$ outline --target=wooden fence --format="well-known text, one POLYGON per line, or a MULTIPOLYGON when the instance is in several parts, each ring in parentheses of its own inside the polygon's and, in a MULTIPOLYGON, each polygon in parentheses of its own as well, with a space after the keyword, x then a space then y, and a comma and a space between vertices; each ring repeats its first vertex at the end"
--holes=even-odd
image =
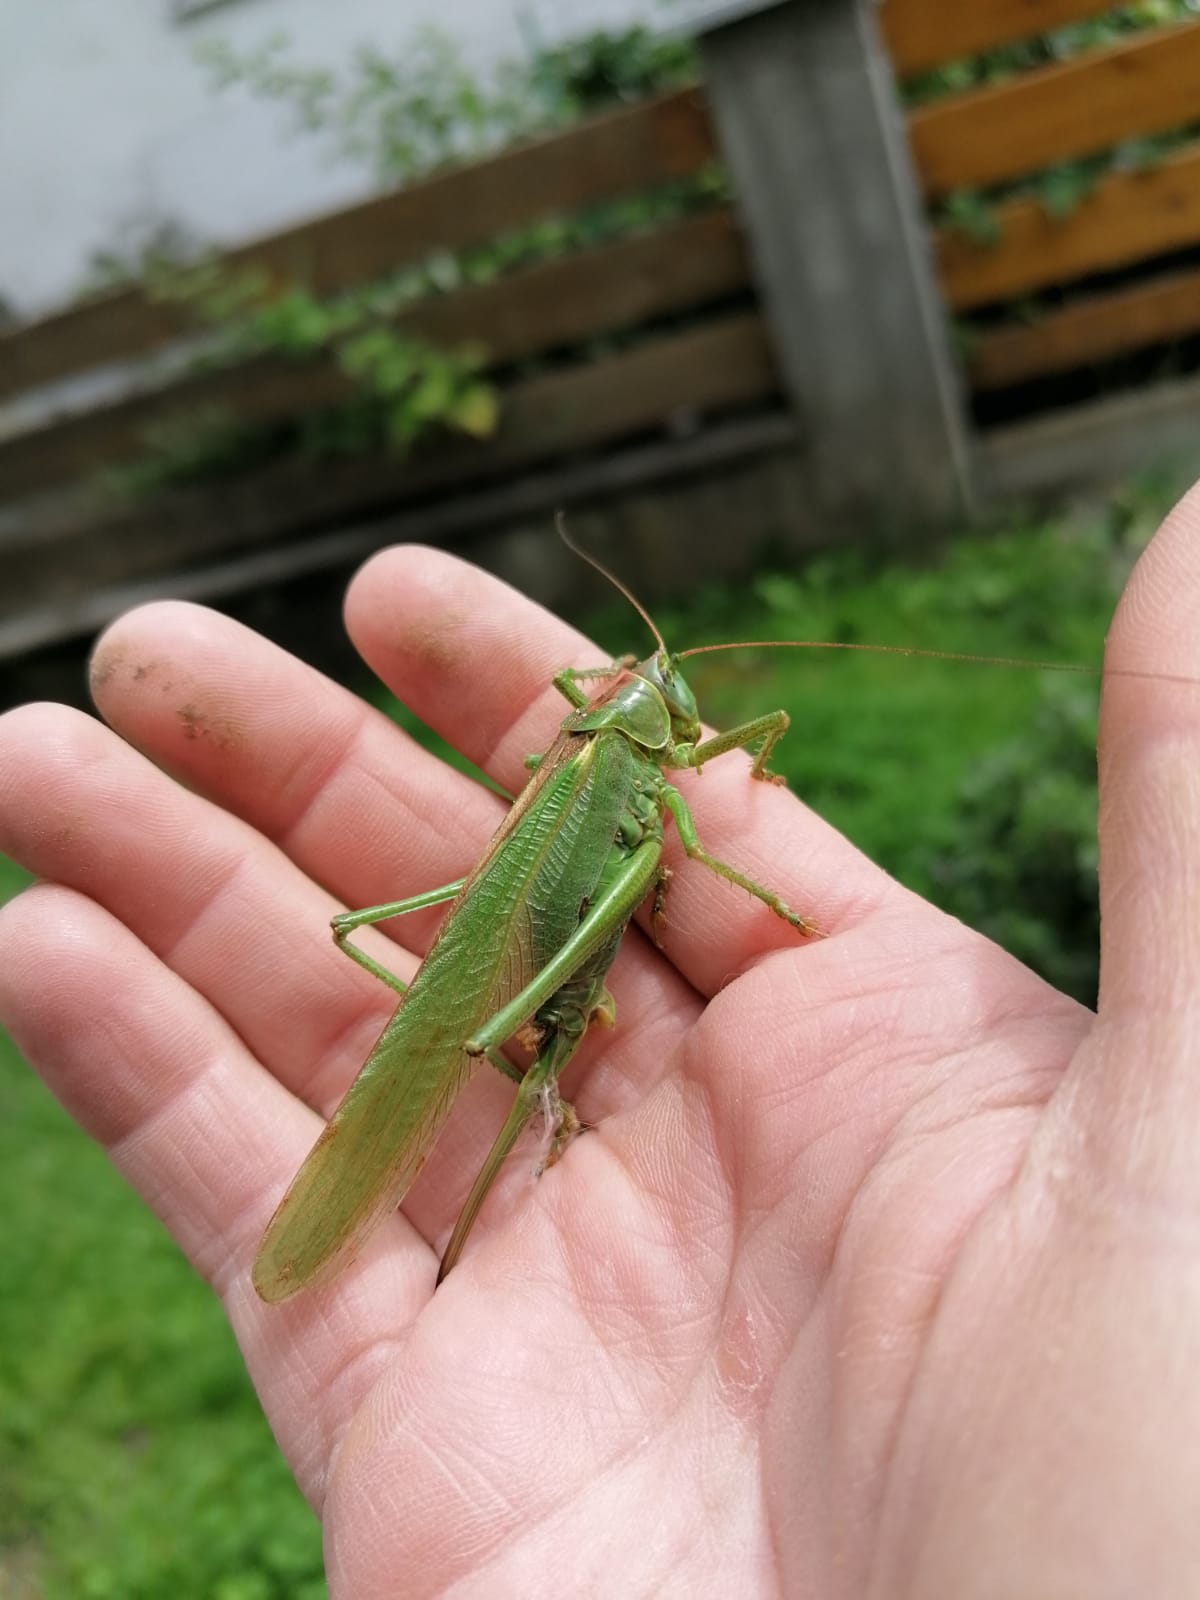
MULTIPOLYGON (((403 457, 281 462, 240 479, 138 502, 98 489, 95 474, 142 451, 147 428, 219 411, 257 425, 318 412, 346 398, 349 383, 332 361, 270 358, 207 372, 155 364, 189 332, 182 310, 131 289, 82 305, 0 339, 0 417, 7 398, 8 423, 0 426, 0 555, 10 580, 0 594, 0 656, 91 624, 155 574, 254 555, 281 540, 309 537, 386 510, 424 506, 444 528, 443 498, 464 501, 465 523, 487 518, 487 491, 529 472, 634 445, 659 444, 645 470, 694 456, 688 440, 700 427, 749 410, 778 412, 778 387, 767 332, 754 302, 748 253, 730 207, 717 204, 481 284, 421 300, 400 319, 405 328, 444 347, 481 344, 502 395, 499 428, 484 441, 446 438, 403 457), (109 379, 106 394, 71 381, 100 369, 109 379)), ((348 289, 442 249, 470 249, 535 224, 701 176, 717 158, 702 94, 688 90, 624 110, 251 244, 229 259, 324 292, 348 289)), ((552 477, 546 485, 547 510, 571 482, 552 477)))
MULTIPOLYGON (((119 501, 95 488, 98 471, 139 454, 147 427, 219 408, 250 424, 314 414, 346 396, 346 381, 332 362, 258 359, 234 369, 199 371, 169 357, 189 331, 181 309, 135 289, 114 293, 0 337, 0 561, 10 580, 0 592, 0 656, 94 625, 140 584, 171 586, 167 575, 241 560, 261 575, 263 552, 402 508, 428 508, 436 526, 455 526, 445 503, 469 498, 464 524, 486 517, 486 495, 511 506, 513 483, 576 462, 599 484, 596 463, 639 448, 647 476, 764 447, 801 453, 815 402, 793 379, 802 360, 781 332, 781 294, 771 292, 771 230, 806 212, 805 194, 755 207, 745 160, 733 160, 734 200, 417 304, 403 316, 407 327, 439 344, 482 343, 502 392, 501 427, 488 441, 446 441, 401 460, 347 460, 315 467, 292 460, 202 491, 176 490, 152 503, 119 501), (799 408, 799 436, 789 430, 787 397, 799 408)), ((944 222, 932 227, 932 250, 909 261, 910 276, 927 271, 949 313, 980 320, 966 349, 966 388, 983 395, 1200 333, 1200 271, 1185 255, 1200 244, 1200 141, 1142 172, 1110 170, 1068 216, 1051 218, 1037 199, 1018 194, 995 205, 996 242, 984 245, 944 222), (1030 320, 1003 310, 1054 289, 1064 300, 1030 320)), ((465 251, 538 223, 699 176, 737 144, 728 96, 751 91, 713 72, 716 114, 700 89, 676 92, 249 244, 228 259, 325 293, 349 289, 440 250, 465 251)), ((1132 139, 1200 123, 1200 19, 1130 36, 1126 41, 919 107, 905 117, 910 178, 902 179, 928 208, 955 190, 1013 184, 1060 160, 1090 156, 1132 139)), ((1090 0, 884 0, 879 22, 898 79, 1110 10, 1090 0)), ((709 69, 747 26, 746 51, 766 57, 770 36, 803 30, 820 7, 807 0, 721 27, 704 41, 709 69)), ((876 241, 863 265, 900 320, 914 318, 876 241)), ((870 53, 874 25, 863 0, 860 35, 870 53)), ((572 488, 560 475, 546 479, 543 500, 572 488)), ((862 159, 897 165, 892 149, 862 159)), ((613 470, 614 484, 632 482, 628 465, 613 470)))
MULTIPOLYGON (((914 164, 925 195, 933 201, 960 187, 984 188, 1024 179, 1058 162, 1101 154, 1132 140, 1200 125, 1200 25, 1200 18, 1164 27, 916 110, 907 121, 914 164)), ((1016 197, 998 203, 994 212, 995 241, 979 242, 946 225, 935 233, 937 268, 945 300, 953 312, 967 314, 1129 269, 1200 245, 1200 139, 1144 170, 1108 172, 1065 216, 1051 216, 1038 198, 1016 197)), ((1136 350, 1200 333, 1200 269, 1168 269, 1131 284, 1097 291, 1021 324, 987 330, 970 343, 967 368, 973 390, 991 391, 1108 361, 1136 350)), ((889 48, 900 74, 922 71, 1114 9, 1098 0, 979 0, 971 6, 947 7, 932 0, 884 0, 883 21, 889 48)))

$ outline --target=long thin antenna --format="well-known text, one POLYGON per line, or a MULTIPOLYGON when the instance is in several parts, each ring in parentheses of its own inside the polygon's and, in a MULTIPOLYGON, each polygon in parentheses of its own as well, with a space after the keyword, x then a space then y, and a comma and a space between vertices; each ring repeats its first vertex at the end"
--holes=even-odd
POLYGON ((749 641, 725 643, 695 647, 677 654, 679 660, 705 653, 748 648, 792 648, 816 650, 838 650, 960 662, 1002 667, 1073 672, 1088 675, 1099 674, 1101 669, 1089 665, 984 655, 905 646, 842 641, 789 640, 749 641))
POLYGON ((660 650, 666 652, 666 645, 659 630, 647 611, 625 584, 597 559, 577 544, 568 531, 564 512, 560 510, 556 515, 556 526, 560 537, 567 548, 606 579, 631 605, 640 616, 654 636, 660 650))
POLYGON ((1087 664, 947 651, 905 646, 843 641, 787 640, 748 640, 695 647, 679 653, 674 659, 681 660, 701 654, 738 649, 769 648, 791 648, 815 650, 837 650, 966 663, 1011 669, 1052 671, 1099 677, 1122 677, 1197 686, 1197 679, 1191 676, 1121 668, 1108 668, 1087 664))

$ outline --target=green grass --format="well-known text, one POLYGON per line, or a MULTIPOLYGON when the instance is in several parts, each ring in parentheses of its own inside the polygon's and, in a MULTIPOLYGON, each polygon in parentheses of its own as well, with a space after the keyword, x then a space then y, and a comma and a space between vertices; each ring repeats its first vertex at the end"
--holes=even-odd
MULTIPOLYGON (((324 1594, 319 1528, 278 1455, 219 1305, 182 1258, 162 1228, 0 1035, 0 1205, 7 1223, 0 1262, 0 1596, 50 1600, 315 1600, 324 1594)), ((15 892, 26 880, 10 863, 0 862, 0 898, 15 892)))
MULTIPOLYGON (((141 1205, 0 1038, 0 1203, 7 1225, 0 1265, 0 1597, 312 1600, 323 1593, 318 1529, 280 1461, 218 1307, 141 1205)), ((1082 994, 1093 984, 1094 900, 1090 745, 1095 686, 1076 679, 828 652, 776 652, 700 657, 690 671, 706 717, 721 726, 760 709, 786 705, 794 721, 777 763, 797 792, 906 881, 994 932, 1082 994)), ((1120 577, 1163 503, 1160 494, 1134 494, 1106 509, 955 546, 934 562, 873 568, 851 556, 757 579, 735 592, 704 591, 658 617, 674 647, 752 636, 868 640, 1096 662, 1120 577)), ((595 636, 614 651, 646 645, 622 606, 593 619, 595 636)), ((0 875, 0 896, 24 881, 12 868, 0 875)))

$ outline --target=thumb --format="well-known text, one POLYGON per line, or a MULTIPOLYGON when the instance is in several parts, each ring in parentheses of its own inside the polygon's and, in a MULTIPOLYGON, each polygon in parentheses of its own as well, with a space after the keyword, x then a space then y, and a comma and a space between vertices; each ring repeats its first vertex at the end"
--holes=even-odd
POLYGON ((1154 1014, 1200 1004, 1200 484, 1172 512, 1136 566, 1117 611, 1107 642, 1100 736, 1101 1015, 1154 1014))
POLYGON ((1200 728, 1200 486, 1176 507, 1136 566, 1113 622, 1106 651, 1100 735, 1100 813, 1101 986, 1098 1024, 1075 1079, 1075 1111, 1085 1146, 1118 1191, 1194 1215, 1200 1206, 1200 1166, 1195 1157, 1200 1125, 1200 728))

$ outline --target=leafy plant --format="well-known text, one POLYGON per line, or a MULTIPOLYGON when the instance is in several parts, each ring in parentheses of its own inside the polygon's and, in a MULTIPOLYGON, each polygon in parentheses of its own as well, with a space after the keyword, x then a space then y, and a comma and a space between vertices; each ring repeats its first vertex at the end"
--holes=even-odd
POLYGON ((950 95, 1003 82, 1030 70, 1121 42, 1132 34, 1195 18, 1196 7, 1192 0, 1139 0, 1135 3, 1114 6, 1110 11, 911 76, 904 86, 906 101, 914 106, 950 95))
POLYGON ((381 184, 405 181, 452 163, 473 160, 539 125, 545 111, 522 98, 520 73, 510 67, 499 68, 491 82, 484 83, 466 67, 455 41, 437 28, 422 28, 391 53, 369 44, 361 47, 341 74, 324 67, 309 67, 292 60, 286 35, 276 33, 252 51, 240 54, 224 39, 204 42, 195 54, 219 91, 239 87, 287 109, 295 131, 318 135, 330 143, 336 155, 364 168, 381 184))
POLYGON ((593 114, 617 101, 632 101, 695 81, 699 75, 699 64, 694 44, 681 34, 662 38, 641 25, 618 31, 595 30, 574 40, 535 51, 529 63, 528 80, 555 121, 567 121, 593 114))
MULTIPOLYGON (((439 251, 352 290, 320 296, 298 282, 280 285, 253 268, 231 269, 216 258, 188 265, 152 260, 145 279, 149 292, 185 307, 206 335, 196 363, 206 368, 233 366, 258 357, 331 362, 346 381, 347 399, 311 414, 255 427, 202 417, 178 419, 147 438, 147 456, 119 475, 125 487, 139 492, 244 470, 274 456, 408 448, 431 430, 449 430, 481 439, 494 431, 499 419, 498 393, 484 375, 487 353, 479 347, 440 349, 403 328, 403 313, 421 300, 623 234, 710 203, 723 192, 723 178, 716 170, 645 195, 628 196, 569 216, 551 217, 465 252, 439 251)), ((499 67, 488 79, 468 71, 455 44, 438 30, 424 29, 394 52, 364 46, 343 74, 295 63, 280 35, 245 55, 220 40, 203 46, 202 59, 218 89, 241 88, 286 107, 297 130, 327 138, 340 156, 366 165, 378 182, 410 181, 448 164, 473 160, 516 138, 570 121, 612 103, 684 82, 696 73, 692 47, 636 27, 613 33, 600 31, 499 67)))
MULTIPOLYGON (((1142 31, 1195 18, 1197 0, 1141 0, 1103 14, 918 74, 903 85, 905 101, 912 107, 1010 80, 1037 69, 1109 46, 1142 31)), ((938 218, 983 244, 995 243, 999 237, 997 208, 1004 199, 1027 194, 1039 200, 1051 218, 1064 218, 1091 194, 1100 178, 1110 171, 1135 171, 1154 166, 1193 137, 1199 125, 1128 140, 1094 155, 1056 163, 1040 172, 981 191, 967 190, 950 195, 938 208, 938 218)))
POLYGON ((1096 893, 1095 786, 1096 692, 1074 680, 1048 677, 1039 687, 1040 700, 1025 731, 978 758, 957 787, 954 837, 913 864, 938 902, 1009 949, 1067 991, 1093 1003, 1098 979, 1099 914, 1096 893))
POLYGON ((411 180, 445 166, 475 160, 518 138, 564 125, 623 100, 633 100, 694 79, 699 71, 693 46, 684 38, 660 38, 643 26, 614 31, 598 30, 558 45, 533 49, 526 60, 504 62, 484 76, 469 70, 454 39, 436 26, 420 28, 392 51, 364 44, 342 74, 294 61, 286 35, 276 33, 252 51, 239 53, 225 40, 210 40, 197 49, 197 58, 220 91, 238 87, 288 110, 294 129, 322 136, 338 156, 365 167, 380 184, 411 180))
POLYGON ((937 214, 942 225, 959 233, 978 245, 991 246, 999 242, 1001 230, 998 208, 994 200, 975 189, 961 189, 950 194, 937 214))
POLYGON ((132 217, 123 220, 119 230, 119 243, 104 245, 92 251, 84 275, 74 289, 78 300, 153 280, 158 276, 174 272, 203 255, 199 240, 188 228, 172 219, 160 217, 146 218, 132 217))

